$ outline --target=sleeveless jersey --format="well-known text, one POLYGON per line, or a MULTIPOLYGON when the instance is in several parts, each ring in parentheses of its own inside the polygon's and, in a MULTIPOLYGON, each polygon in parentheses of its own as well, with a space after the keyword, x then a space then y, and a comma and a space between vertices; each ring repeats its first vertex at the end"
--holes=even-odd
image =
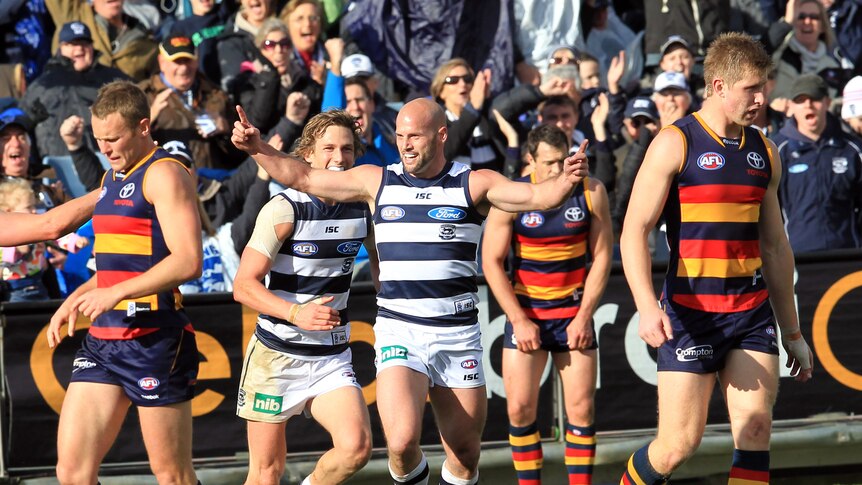
MULTIPOLYGON (((146 272, 169 254, 155 208, 144 195, 143 186, 149 169, 156 163, 181 163, 164 150, 157 147, 141 161, 124 173, 109 170, 103 178, 102 187, 93 215, 93 227, 95 235, 94 249, 97 271, 97 288, 108 288, 146 272)), ((90 328, 90 333, 95 337, 103 339, 131 339, 152 333, 163 327, 185 327, 190 323, 187 316, 182 310, 182 296, 177 288, 134 299, 120 301, 113 309, 99 316, 90 328)))
POLYGON ((283 243, 272 264, 266 283, 269 290, 286 301, 303 304, 322 296, 335 297, 328 305, 340 312, 341 325, 329 331, 308 331, 277 317, 260 314, 255 335, 268 347, 290 354, 315 357, 341 353, 347 348, 350 332, 347 306, 354 260, 371 228, 370 211, 365 203, 351 203, 328 205, 317 198, 288 188, 274 197, 284 197, 293 206, 295 217, 292 237, 283 243))
POLYGON ((386 318, 416 324, 441 327, 476 324, 478 318, 477 271, 476 255, 484 218, 476 209, 469 194, 469 168, 459 163, 449 163, 440 175, 433 179, 419 179, 404 173, 402 164, 393 164, 384 169, 380 189, 377 195, 374 217, 375 236, 380 265, 380 289, 378 293, 378 318, 386 318))
POLYGON ((696 113, 685 117, 668 128, 677 130, 684 136, 683 163, 669 193, 664 211, 671 254, 664 289, 664 296, 677 303, 700 311, 729 313, 752 309, 769 298, 760 270, 762 266, 758 232, 761 204, 774 170, 773 154, 767 141, 757 129, 746 127, 740 140, 724 140, 709 128, 696 113))
MULTIPOLYGON (((516 215, 513 226, 512 284, 519 303, 529 318, 541 320, 562 319, 570 320, 575 317, 579 309, 584 287, 591 215, 591 204, 589 193, 586 189, 588 182, 586 177, 561 207, 547 211, 523 212, 516 215)), ((532 175, 518 180, 518 181, 536 183, 532 175)))

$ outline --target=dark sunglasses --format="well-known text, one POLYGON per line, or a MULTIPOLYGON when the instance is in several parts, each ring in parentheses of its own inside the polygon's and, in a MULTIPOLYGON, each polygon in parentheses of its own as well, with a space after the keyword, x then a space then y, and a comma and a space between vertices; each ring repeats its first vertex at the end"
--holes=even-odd
POLYGON ((279 41, 269 40, 265 40, 262 45, 263 48, 269 50, 274 49, 277 45, 285 49, 289 49, 291 47, 291 43, 289 38, 285 38, 279 41))
POLYGON ((446 76, 444 79, 444 83, 449 85, 453 85, 458 84, 459 81, 463 80, 467 84, 471 84, 474 80, 474 76, 470 74, 467 74, 459 76, 446 76))
POLYGON ((553 57, 549 59, 549 65, 578 65, 579 61, 575 58, 565 57, 553 57))
POLYGON ((815 13, 799 13, 797 16, 797 20, 802 21, 806 20, 806 19, 814 21, 819 20, 820 20, 820 15, 815 13))

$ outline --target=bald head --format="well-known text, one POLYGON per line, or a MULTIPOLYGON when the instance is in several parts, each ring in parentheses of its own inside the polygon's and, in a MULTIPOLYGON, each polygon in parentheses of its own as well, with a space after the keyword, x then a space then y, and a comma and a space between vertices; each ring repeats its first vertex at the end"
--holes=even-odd
POLYGON ((403 117, 408 118, 414 122, 433 131, 437 131, 446 125, 446 120, 444 110, 434 101, 427 98, 419 98, 406 103, 399 112, 398 121, 403 117))
POLYGON ((433 100, 423 98, 414 100, 404 105, 398 115, 396 122, 396 141, 404 168, 406 173, 421 178, 429 178, 435 176, 442 170, 446 163, 443 147, 447 137, 446 118, 442 108, 433 100))

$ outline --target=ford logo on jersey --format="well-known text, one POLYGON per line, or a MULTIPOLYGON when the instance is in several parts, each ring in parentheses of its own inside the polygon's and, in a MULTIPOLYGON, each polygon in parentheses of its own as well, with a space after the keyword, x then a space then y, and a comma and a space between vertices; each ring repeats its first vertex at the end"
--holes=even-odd
POLYGON ((466 211, 452 207, 438 207, 427 212, 428 216, 436 220, 447 221, 456 221, 464 219, 466 216, 466 211))
POLYGON ((405 212, 402 208, 395 206, 390 206, 381 208, 380 213, 382 219, 387 221, 391 221, 400 219, 405 216, 405 212))
POLYGON ((309 256, 313 255, 318 252, 318 247, 314 243, 308 242, 302 242, 293 244, 293 251, 296 255, 303 256, 309 256))
POLYGON ((535 212, 530 212, 522 215, 521 220, 521 224, 529 228, 533 228, 541 226, 544 222, 544 218, 542 214, 535 212))
POLYGON ((337 246, 337 251, 342 254, 349 255, 354 255, 358 253, 361 246, 361 243, 357 241, 348 241, 343 243, 342 243, 337 246))
POLYGON ((697 160, 697 165, 701 168, 705 170, 716 170, 720 169, 725 165, 725 161, 724 157, 720 154, 715 152, 707 152, 699 156, 697 160))

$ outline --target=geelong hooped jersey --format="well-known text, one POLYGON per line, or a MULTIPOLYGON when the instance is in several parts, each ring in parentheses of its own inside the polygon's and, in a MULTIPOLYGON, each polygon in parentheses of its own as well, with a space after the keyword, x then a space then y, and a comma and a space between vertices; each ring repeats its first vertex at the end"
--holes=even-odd
POLYGON ((766 140, 757 129, 746 127, 740 140, 723 139, 714 133, 696 113, 678 121, 670 128, 680 131, 684 138, 683 163, 671 189, 665 206, 668 240, 671 252, 664 292, 665 297, 684 306, 707 312, 737 312, 754 308, 769 298, 761 273, 761 257, 758 226, 762 200, 773 175, 774 165, 773 154, 766 140))
MULTIPOLYGON (((579 311, 586 273, 586 261, 591 219, 591 201, 586 187, 589 181, 585 178, 561 207, 547 211, 522 212, 516 215, 513 225, 512 283, 517 299, 529 318, 542 320, 573 319, 579 311)), ((535 183, 534 176, 520 178, 519 181, 535 183)))
POLYGON ((292 189, 286 189, 275 196, 288 200, 294 208, 295 219, 292 237, 284 242, 274 260, 266 281, 267 288, 276 295, 289 302, 302 304, 323 296, 333 296, 334 300, 326 305, 340 311, 341 325, 329 331, 307 331, 285 320, 263 314, 259 316, 256 336, 270 348, 291 354, 305 356, 323 356, 336 354, 346 350, 350 334, 347 305, 355 258, 371 227, 370 211, 365 203, 325 204, 320 199, 292 189))
MULTIPOLYGON (((93 224, 95 236, 94 250, 97 270, 97 288, 108 288, 146 272, 170 254, 153 204, 145 197, 143 188, 149 169, 156 163, 180 163, 167 152, 158 148, 123 174, 110 169, 104 176, 98 201, 94 209, 93 224)), ((190 323, 187 316, 182 310, 182 296, 176 287, 159 293, 119 302, 113 309, 100 315, 90 328, 90 333, 95 337, 103 339, 131 339, 154 332, 163 327, 185 327, 190 323)))
POLYGON ((385 168, 380 189, 377 195, 374 217, 376 243, 380 264, 380 289, 378 293, 378 319, 390 319, 417 324, 441 327, 476 324, 478 316, 476 305, 478 301, 476 277, 477 271, 476 255, 484 218, 475 208, 469 193, 469 168, 459 163, 449 163, 439 176, 433 179, 419 179, 404 173, 402 164, 393 164, 385 168))

